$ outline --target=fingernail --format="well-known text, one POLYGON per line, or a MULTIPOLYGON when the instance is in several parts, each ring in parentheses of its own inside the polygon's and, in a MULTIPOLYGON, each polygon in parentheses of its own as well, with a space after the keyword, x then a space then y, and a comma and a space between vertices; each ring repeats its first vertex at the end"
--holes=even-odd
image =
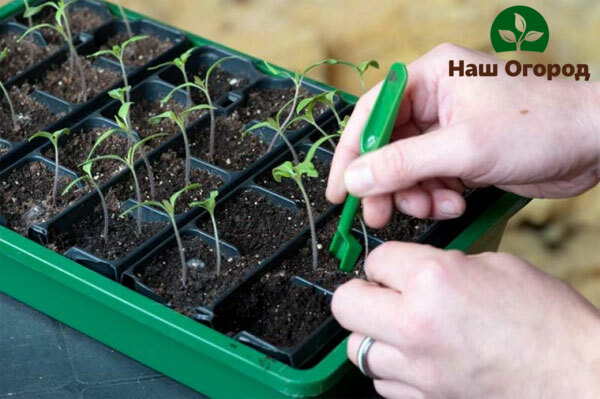
POLYGON ((398 204, 399 209, 398 210, 403 213, 408 213, 409 203, 409 201, 405 199, 401 199, 399 203, 398 204))
POLYGON ((359 164, 357 165, 351 166, 346 170, 345 175, 345 185, 349 192, 359 194, 364 193, 370 189, 373 185, 374 179, 370 168, 367 165, 359 164))
POLYGON ((445 200, 440 203, 439 210, 443 215, 450 217, 455 217, 459 216, 459 211, 457 207, 453 202, 448 200, 445 200))

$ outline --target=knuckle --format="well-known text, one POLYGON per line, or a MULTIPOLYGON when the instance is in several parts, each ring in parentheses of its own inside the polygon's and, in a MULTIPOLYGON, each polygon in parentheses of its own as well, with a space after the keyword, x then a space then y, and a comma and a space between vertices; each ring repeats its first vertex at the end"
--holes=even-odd
POLYGON ((351 296, 355 288, 361 282, 356 279, 347 282, 343 284, 336 289, 332 298, 331 305, 331 309, 333 314, 337 317, 344 314, 346 308, 346 304, 347 298, 351 296))
POLYGON ((393 242, 385 242, 374 249, 370 251, 366 261, 365 268, 365 273, 374 280, 378 280, 378 277, 380 277, 382 269, 387 262, 387 260, 394 259, 390 255, 390 251, 393 251, 395 246, 393 242))
POLYGON ((428 288, 438 287, 447 280, 446 263, 440 258, 436 256, 432 256, 425 259, 421 265, 417 269, 415 276, 415 281, 418 286, 428 288))

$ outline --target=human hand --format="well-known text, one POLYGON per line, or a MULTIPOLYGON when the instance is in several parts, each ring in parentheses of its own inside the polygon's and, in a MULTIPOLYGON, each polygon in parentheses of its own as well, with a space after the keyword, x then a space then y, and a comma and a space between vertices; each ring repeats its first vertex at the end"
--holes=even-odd
POLYGON ((336 150, 328 182, 327 197, 331 202, 340 203, 345 199, 347 191, 363 199, 364 220, 372 227, 381 228, 388 222, 394 206, 402 212, 416 217, 445 219, 460 216, 466 207, 461 193, 465 187, 493 185, 527 197, 564 197, 578 194, 594 186, 600 178, 600 84, 594 83, 572 82, 560 79, 549 82, 543 77, 508 77, 499 59, 447 43, 436 48, 409 66, 409 80, 391 143, 384 148, 359 158, 359 138, 381 85, 375 87, 360 99, 336 150), (449 59, 469 63, 500 63, 498 77, 449 77, 449 59))
POLYGON ((366 357, 370 370, 378 379, 374 386, 382 396, 400 398, 434 398, 455 399, 512 398, 576 398, 600 398, 600 313, 586 300, 565 284, 512 255, 488 253, 468 256, 456 251, 446 251, 412 243, 388 242, 375 249, 367 259, 366 272, 371 281, 353 280, 339 287, 333 296, 332 312, 342 326, 352 332, 348 341, 348 356, 355 365, 358 348, 364 336, 374 337, 375 341, 366 357))

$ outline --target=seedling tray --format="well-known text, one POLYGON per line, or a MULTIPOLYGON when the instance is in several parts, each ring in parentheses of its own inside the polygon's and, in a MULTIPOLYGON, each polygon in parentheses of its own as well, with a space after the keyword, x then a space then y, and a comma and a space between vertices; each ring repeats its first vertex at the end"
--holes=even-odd
MULTIPOLYGON (((81 220, 94 213, 100 199, 94 191, 83 192, 60 211, 45 220, 33 222, 23 236, 7 228, 10 219, 0 214, 0 290, 210 397, 251 397, 342 395, 341 389, 351 389, 357 379, 345 352, 345 332, 326 311, 305 333, 285 342, 272 335, 271 314, 261 301, 262 292, 271 290, 282 307, 289 306, 288 292, 298 292, 315 306, 326 310, 336 285, 350 277, 334 270, 330 275, 315 274, 301 260, 310 236, 309 227, 299 224, 259 251, 263 260, 246 261, 252 253, 241 236, 221 234, 222 254, 228 263, 245 259, 244 268, 208 297, 183 309, 172 303, 145 280, 144 274, 155 258, 167 255, 176 242, 166 214, 145 206, 140 214, 144 222, 158 227, 129 251, 111 259, 75 245, 52 252, 47 246, 57 234, 77 234, 81 220), (258 309, 263 318, 259 323, 251 314, 258 309)), ((187 65, 191 75, 204 71, 215 61, 232 54, 240 58, 224 61, 219 69, 231 77, 215 97, 218 118, 240 118, 247 127, 257 122, 255 115, 243 113, 248 101, 266 90, 292 87, 289 81, 270 75, 255 58, 128 11, 133 33, 143 33, 171 41, 172 47, 139 66, 130 66, 127 70, 133 102, 155 102, 181 82, 181 75, 172 66, 153 71, 147 69, 197 46, 187 65)), ((274 219, 301 220, 303 206, 284 186, 270 185, 265 180, 273 167, 291 158, 286 146, 279 142, 272 151, 233 162, 221 158, 210 164, 202 150, 202 137, 210 122, 207 114, 196 115, 189 129, 192 144, 192 170, 215 177, 219 193, 216 219, 235 224, 240 201, 254 201, 274 219)), ((528 201, 493 188, 474 190, 467 195, 468 213, 456 220, 423 224, 422 231, 397 238, 472 252, 496 249, 507 220, 528 201)), ((113 117, 119 105, 107 96, 108 89, 122 85, 117 81, 82 104, 75 104, 34 89, 29 96, 60 117, 42 130, 70 127, 73 133, 60 139, 64 147, 97 128, 114 127, 113 117)), ((0 139, 0 181, 33 164, 52 169, 51 146, 42 140, 14 141, 0 139)), ((79 33, 75 40, 81 54, 92 54, 112 36, 126 31, 115 5, 83 0, 76 7, 87 7, 103 21, 100 26, 79 33)), ((213 248, 215 244, 206 211, 182 208, 175 218, 183 237, 213 248)), ((65 61, 68 49, 56 47, 46 58, 3 83, 9 88, 38 81, 49 67, 65 61)), ((18 15, 23 12, 23 2, 16 0, 0 8, 0 32, 23 32, 18 15)), ((175 133, 148 152, 150 162, 163 162, 165 156, 181 156, 182 136, 175 133)), ((316 224, 322 241, 339 216, 341 207, 322 204, 316 208, 316 224)), ((286 134, 298 152, 307 151, 318 133, 306 125, 286 134)), ((109 171, 100 185, 105 195, 129 181, 130 171, 109 171)), ((343 92, 335 105, 342 115, 350 113, 357 98, 343 92)), ((325 146, 317 151, 315 163, 325 174, 333 154, 325 146)), ((268 145, 276 133, 266 128, 252 132, 255 141, 268 145)), ((314 94, 331 88, 308 78, 303 87, 314 94)), ((325 111, 316 120, 327 131, 334 122, 331 112, 325 111)), ((102 57, 94 65, 118 71, 118 64, 102 57)), ((368 240, 370 249, 382 243, 378 232, 369 231, 368 240)), ((184 105, 187 92, 176 92, 173 101, 184 105)), ((61 162, 60 175, 78 176, 61 162)), ((49 46, 44 36, 36 33, 35 42, 42 46, 49 46)), ((132 197, 122 199, 124 209, 136 203, 132 197)), ((320 257, 325 258, 329 242, 324 242, 320 257)), ((135 133, 140 137, 147 135, 142 126, 135 133)), ((360 229, 353 232, 362 240, 360 229)), ((135 168, 144 168, 139 160, 135 168)), ((324 190, 317 185, 310 190, 324 190)), ((360 266, 354 274, 360 277, 360 266)))

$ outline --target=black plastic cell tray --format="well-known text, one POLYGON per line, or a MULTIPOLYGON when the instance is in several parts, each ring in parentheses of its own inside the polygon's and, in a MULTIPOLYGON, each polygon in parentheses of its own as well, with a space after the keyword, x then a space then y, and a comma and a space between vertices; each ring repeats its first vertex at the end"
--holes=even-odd
MULTIPOLYGON (((184 34, 171 28, 165 27, 150 21, 140 20, 132 24, 136 31, 170 40, 175 45, 143 66, 136 68, 126 67, 129 83, 133 85, 139 82, 151 74, 148 68, 172 59, 186 49, 188 45, 187 40, 184 34)), ((38 102, 45 103, 60 104, 59 111, 65 113, 65 117, 42 130, 54 131, 73 124, 109 100, 108 93, 111 89, 122 86, 122 81, 118 80, 110 87, 84 103, 74 104, 37 90, 32 93, 33 98, 44 98, 38 102)), ((111 19, 101 26, 93 30, 80 33, 74 39, 78 53, 82 56, 86 56, 98 50, 100 46, 108 40, 109 35, 119 31, 124 23, 111 19)), ((5 82, 6 89, 42 78, 50 66, 62 63, 68 59, 68 49, 64 46, 47 58, 5 82)), ((14 143, 3 140, 3 146, 10 148, 9 152, 0 157, 0 171, 7 167, 28 152, 43 144, 44 139, 37 139, 30 142, 26 141, 14 143)), ((72 7, 86 7, 92 9, 94 13, 112 17, 106 6, 100 3, 88 0, 80 0, 72 7)), ((117 61, 103 56, 94 61, 94 65, 108 68, 120 74, 120 68, 117 61)), ((4 22, 11 25, 11 29, 26 31, 26 26, 13 22, 4 22)), ((38 33, 35 40, 45 42, 42 36, 38 33)), ((54 112, 55 107, 49 109, 54 112)))

